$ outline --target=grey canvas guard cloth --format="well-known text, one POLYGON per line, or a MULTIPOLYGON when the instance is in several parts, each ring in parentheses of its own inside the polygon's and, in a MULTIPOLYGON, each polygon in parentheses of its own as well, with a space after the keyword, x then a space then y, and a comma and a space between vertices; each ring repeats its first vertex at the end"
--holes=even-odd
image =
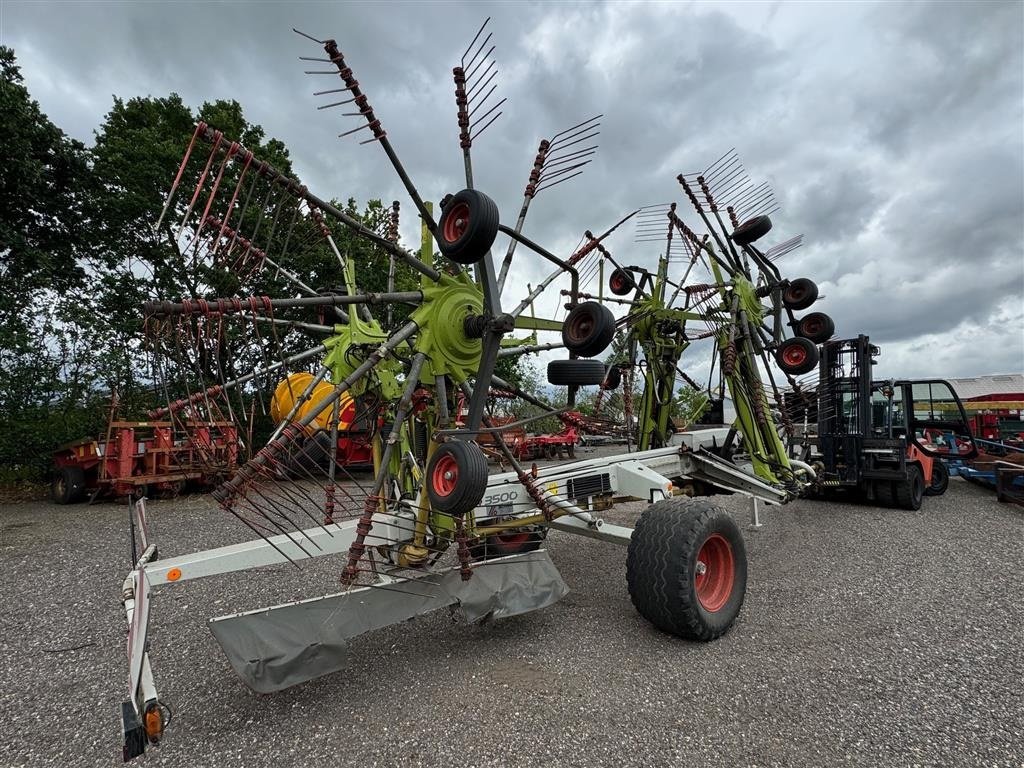
POLYGON ((570 591, 545 550, 502 558, 473 566, 472 578, 463 582, 458 569, 380 586, 355 589, 351 591, 210 620, 210 628, 234 669, 248 686, 259 693, 271 693, 345 668, 347 656, 347 639, 452 605, 464 622, 508 617, 547 607, 570 591))

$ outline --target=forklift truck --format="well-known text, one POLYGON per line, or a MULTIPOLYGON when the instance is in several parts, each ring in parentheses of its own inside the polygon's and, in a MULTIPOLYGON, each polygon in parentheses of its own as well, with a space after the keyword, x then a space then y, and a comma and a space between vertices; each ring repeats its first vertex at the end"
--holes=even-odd
POLYGON ((919 510, 924 495, 941 495, 948 485, 949 471, 942 458, 971 458, 977 455, 964 408, 949 382, 937 379, 872 381, 872 368, 880 351, 864 334, 856 338, 826 342, 821 346, 817 400, 817 435, 804 443, 805 458, 817 471, 818 491, 827 496, 840 490, 857 493, 880 506, 919 510))

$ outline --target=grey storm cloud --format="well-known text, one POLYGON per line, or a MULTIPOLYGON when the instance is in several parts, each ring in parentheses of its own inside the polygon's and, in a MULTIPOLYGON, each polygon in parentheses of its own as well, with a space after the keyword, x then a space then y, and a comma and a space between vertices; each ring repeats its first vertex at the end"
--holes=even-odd
MULTIPOLYGON (((686 220, 696 225, 674 176, 706 167, 734 147, 754 180, 770 182, 780 205, 767 245, 804 232, 806 244, 779 263, 787 277, 809 276, 821 285, 821 309, 834 315, 839 335, 868 334, 883 347, 880 374, 956 376, 1024 370, 1024 6, 1020 2, 703 4, 699 3, 23 3, 6 0, 0 8, 0 39, 15 49, 32 96, 61 128, 88 143, 116 96, 181 94, 188 104, 229 97, 243 104, 247 118, 290 147, 297 175, 321 197, 399 199, 408 213, 413 210, 380 148, 336 137, 348 124, 333 110, 316 111, 312 91, 325 87, 297 57, 320 55, 320 47, 290 32, 294 26, 319 38, 335 37, 422 194, 435 200, 463 185, 450 70, 486 15, 491 17, 504 113, 474 147, 476 184, 497 200, 508 221, 518 208, 538 141, 593 115, 603 114, 599 153, 583 176, 543 193, 532 207, 525 234, 563 255, 575 247, 586 228, 599 232, 637 206, 677 200, 686 220)), ((634 242, 633 229, 624 227, 607 244, 621 262, 654 265, 658 244, 634 242)), ((516 264, 509 291, 516 299, 548 272, 547 264, 526 257, 516 264)), ((706 375, 709 351, 700 345, 687 366, 696 379, 706 375)), ((401 231, 406 242, 417 241, 416 221, 406 213, 401 231)), ((557 295, 538 301, 540 314, 556 311, 557 295)))

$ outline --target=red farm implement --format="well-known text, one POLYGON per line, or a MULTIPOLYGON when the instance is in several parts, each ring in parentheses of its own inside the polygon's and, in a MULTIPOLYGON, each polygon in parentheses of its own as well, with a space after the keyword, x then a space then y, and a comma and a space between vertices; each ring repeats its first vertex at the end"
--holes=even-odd
POLYGON ((53 501, 61 504, 72 503, 88 496, 90 500, 100 495, 140 497, 155 493, 173 496, 180 492, 190 480, 203 485, 215 485, 229 478, 236 468, 238 456, 237 428, 229 421, 112 421, 104 438, 86 438, 63 445, 54 452, 54 475, 51 491, 53 501))

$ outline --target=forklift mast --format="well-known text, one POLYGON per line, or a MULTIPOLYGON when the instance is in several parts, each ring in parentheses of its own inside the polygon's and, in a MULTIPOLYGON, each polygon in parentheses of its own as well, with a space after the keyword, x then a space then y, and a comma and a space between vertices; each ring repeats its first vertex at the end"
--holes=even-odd
POLYGON ((817 419, 818 444, 825 467, 838 472, 840 481, 854 482, 859 479, 859 465, 864 445, 864 435, 873 435, 872 390, 872 368, 879 350, 864 334, 856 338, 830 341, 822 345, 820 356, 817 419))

